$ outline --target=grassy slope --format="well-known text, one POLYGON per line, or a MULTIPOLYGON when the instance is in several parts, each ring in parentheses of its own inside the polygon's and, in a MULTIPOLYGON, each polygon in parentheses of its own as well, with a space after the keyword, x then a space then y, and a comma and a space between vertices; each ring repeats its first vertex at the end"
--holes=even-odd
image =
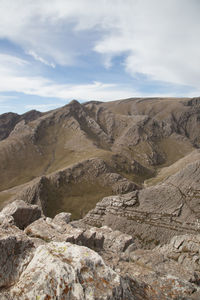
POLYGON ((53 172, 57 170, 85 159, 92 157, 108 157, 109 152, 96 147, 88 140, 86 136, 81 136, 79 130, 75 131, 68 128, 64 128, 58 123, 49 126, 45 128, 41 129, 40 135, 35 145, 26 137, 21 139, 17 138, 10 138, 0 143, 0 190, 8 189, 17 185, 19 185, 29 181, 36 177, 53 172), (81 145, 77 147, 77 143, 81 141, 81 145), (67 142, 72 144, 69 148, 67 142))
POLYGON ((145 185, 147 186, 151 186, 159 183, 178 172, 185 167, 186 167, 186 165, 196 161, 199 160, 200 160, 200 154, 198 150, 194 150, 194 151, 190 153, 184 157, 180 159, 174 163, 167 167, 164 167, 159 170, 157 176, 155 176, 155 177, 145 181, 145 185))
POLYGON ((45 203, 47 203, 46 214, 51 217, 56 216, 54 215, 63 211, 67 211, 72 213, 72 219, 78 219, 82 217, 90 210, 95 207, 96 203, 104 197, 112 194, 112 189, 109 187, 103 187, 97 182, 90 182, 84 181, 77 184, 73 183, 68 184, 57 189, 54 185, 49 185, 45 192, 46 193, 45 197, 49 200, 45 203))

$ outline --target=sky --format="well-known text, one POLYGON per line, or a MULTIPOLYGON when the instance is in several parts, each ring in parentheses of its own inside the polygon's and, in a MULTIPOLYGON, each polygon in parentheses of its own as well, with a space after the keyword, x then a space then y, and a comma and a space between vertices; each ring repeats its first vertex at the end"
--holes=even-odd
POLYGON ((136 97, 194 97, 200 95, 200 0, 194 0, 72 0, 0 0, 0 113, 11 111, 20 114, 33 109, 45 111, 65 105, 73 99, 83 102, 93 100, 106 101, 136 97))

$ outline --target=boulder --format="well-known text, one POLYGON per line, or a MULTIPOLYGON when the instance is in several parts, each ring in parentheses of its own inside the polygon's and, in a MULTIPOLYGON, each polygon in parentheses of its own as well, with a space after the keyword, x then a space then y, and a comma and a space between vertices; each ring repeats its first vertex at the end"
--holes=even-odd
POLYGON ((40 208, 36 205, 27 204, 27 203, 22 200, 17 200, 9 204, 4 208, 3 209, 0 214, 0 221, 2 220, 3 223, 4 218, 9 218, 13 217, 15 225, 21 229, 25 228, 30 224, 41 217, 42 216, 42 212, 40 208))
POLYGON ((94 227, 87 229, 83 233, 84 245, 92 249, 95 249, 96 251, 104 249, 103 248, 105 238, 101 231, 94 227))
POLYGON ((103 248, 105 251, 109 251, 114 252, 119 254, 120 253, 125 251, 130 245, 134 243, 133 237, 131 235, 125 234, 119 231, 118 230, 114 231, 110 228, 106 226, 104 226, 100 228, 99 229, 94 227, 94 229, 97 233, 101 233, 103 235, 104 239, 103 248))
POLYGON ((47 242, 52 241, 62 241, 71 242, 77 244, 82 245, 82 239, 84 230, 79 228, 75 228, 69 224, 57 222, 55 222, 55 219, 47 218, 39 218, 41 219, 37 220, 28 226, 25 230, 25 232, 29 237, 42 239, 42 240, 47 242))
POLYGON ((23 300, 28 299, 57 299, 90 300, 97 299, 100 300, 132 300, 136 299, 133 294, 131 286, 128 279, 122 279, 119 275, 106 265, 101 257, 95 252, 85 247, 79 246, 64 242, 62 243, 52 242, 45 245, 39 246, 36 251, 33 258, 21 275, 18 282, 14 286, 10 288, 8 299, 19 299, 23 300))
POLYGON ((58 214, 54 217, 53 221, 56 222, 60 222, 64 223, 63 222, 67 224, 70 222, 71 218, 71 213, 63 212, 62 212, 58 214))
POLYGON ((1 253, 0 258, 0 289, 3 288, 8 287, 15 283, 33 256, 33 252, 34 248, 33 244, 27 236, 15 226, 11 226, 6 229, 0 228, 0 249, 1 253))

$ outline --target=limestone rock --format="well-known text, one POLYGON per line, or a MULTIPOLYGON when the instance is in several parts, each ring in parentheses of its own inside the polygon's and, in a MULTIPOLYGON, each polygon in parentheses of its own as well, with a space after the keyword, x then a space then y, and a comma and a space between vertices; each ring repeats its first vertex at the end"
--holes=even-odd
POLYGON ((132 236, 125 234, 119 231, 114 231, 110 228, 106 226, 104 226, 100 228, 94 227, 92 227, 83 232, 83 244, 93 249, 100 250, 109 251, 120 254, 121 253, 125 251, 131 244, 135 244, 132 236))
POLYGON ((33 244, 24 233, 14 226, 10 226, 9 228, 5 229, 0 228, 0 247, 1 251, 0 260, 0 288, 8 287, 15 283, 31 259, 34 248, 33 244))
POLYGON ((4 228, 11 226, 9 225, 14 225, 15 223, 13 216, 7 216, 3 214, 0 213, 0 226, 4 228))
MULTIPOLYGON (((192 234, 174 237, 168 244, 149 250, 135 249, 135 243, 131 236, 112 229, 106 226, 99 228, 87 226, 82 228, 76 227, 74 223, 68 224, 58 218, 41 218, 32 223, 23 231, 9 223, 5 226, 0 228, 0 247, 2 251, 0 262, 0 299, 4 300, 33 299, 64 299, 89 300, 93 299, 140 300, 152 300, 189 299, 198 300, 200 296, 200 270, 199 266, 200 256, 200 236, 192 234), (98 254, 92 250, 92 248, 99 252, 98 254)), ((122 203, 130 204, 132 200, 131 195, 126 195, 122 202, 118 197, 117 208, 123 207, 122 203)))
POLYGON ((70 222, 71 218, 71 213, 62 212, 58 214, 54 217, 53 221, 56 222, 63 222, 67 224, 70 222))
POLYGON ((168 243, 173 236, 187 234, 195 234, 200 232, 200 201, 199 203, 200 193, 198 189, 200 175, 199 170, 199 161, 189 165, 185 169, 170 177, 166 181, 161 184, 146 188, 126 194, 114 196, 106 197, 96 204, 96 207, 89 212, 83 219, 84 222, 92 226, 102 226, 106 225, 110 227, 114 230, 119 230, 122 232, 132 235, 137 243, 138 247, 149 249, 158 245, 168 243), (186 187, 188 182, 190 187, 186 187))
POLYGON ((25 229, 25 233, 32 238, 38 238, 46 242, 53 241, 64 241, 74 243, 74 244, 86 246, 97 251, 102 250, 106 251, 110 251, 118 253, 124 252, 130 245, 134 243, 132 236, 123 233, 119 231, 114 231, 110 228, 106 226, 99 228, 93 227, 84 229, 84 228, 75 227, 70 224, 60 223, 57 218, 52 219, 48 218, 41 218, 31 224, 25 229))
POLYGON ((175 297, 180 297, 184 295, 187 299, 199 299, 200 295, 200 288, 199 290, 200 282, 200 235, 187 234, 173 237, 169 243, 163 246, 159 246, 152 250, 143 250, 139 249, 131 252, 129 258, 129 266, 132 264, 129 271, 133 276, 139 280, 142 280, 153 287, 156 291, 163 290, 168 296, 171 294, 171 299, 178 299, 175 297))
POLYGON ((8 218, 13 217, 15 225, 21 229, 23 229, 33 222, 41 217, 42 213, 40 208, 36 205, 31 205, 26 203, 22 200, 17 200, 9 204, 1 211, 0 216, 0 220, 2 220, 5 218, 3 217, 8 218))
POLYGON ((130 206, 137 206, 138 202, 138 191, 134 191, 123 195, 118 195, 106 197, 96 204, 96 207, 92 210, 85 216, 83 220, 87 223, 93 226, 99 226, 104 224, 107 225, 104 222, 106 214, 110 212, 114 212, 117 217, 118 213, 116 212, 121 210, 119 209, 123 209, 130 206))
POLYGON ((41 219, 37 220, 31 224, 25 229, 25 233, 30 237, 39 238, 47 242, 52 241, 65 241, 74 243, 82 245, 82 239, 84 230, 83 229, 75 228, 69 224, 65 224, 58 222, 50 218, 39 218, 41 219))
POLYGON ((135 298, 128 283, 115 272, 113 270, 106 266, 102 258, 95 252, 85 247, 69 244, 71 243, 59 243, 53 242, 48 244, 38 247, 33 258, 21 275, 16 285, 10 289, 10 299, 31 299, 59 299, 90 300, 94 299, 103 300, 121 300, 133 300, 135 298))
MULTIPOLYGON (((134 243, 132 236, 125 234, 119 231, 114 231, 110 228, 106 226, 105 226, 101 228, 100 229, 100 230, 104 236, 104 244, 103 246, 104 250, 108 250, 112 251, 116 253, 120 253, 125 251, 128 247, 130 245, 134 243)), ((97 231, 98 233, 98 230, 97 231)))
POLYGON ((200 299, 200 290, 199 285, 200 281, 199 272, 199 236, 191 235, 186 235, 181 237, 179 236, 172 239, 170 243, 152 250, 147 250, 139 249, 132 251, 130 248, 129 259, 124 259, 124 256, 120 258, 115 254, 103 253, 102 256, 105 262, 112 267, 123 277, 126 273, 130 277, 135 279, 136 281, 145 283, 148 287, 148 299, 160 299, 164 300, 179 299, 193 299, 197 300, 200 299))
POLYGON ((200 280, 200 235, 194 235, 188 234, 186 235, 176 236, 171 239, 170 243, 165 245, 160 248, 158 248, 161 254, 162 253, 167 258, 175 261, 184 266, 185 269, 191 272, 196 272, 195 275, 197 279, 197 276, 200 280))
POLYGON ((86 229, 83 234, 83 245, 88 247, 92 249, 95 249, 96 251, 101 250, 105 247, 104 246, 105 237, 100 229, 93 227, 92 228, 86 229))

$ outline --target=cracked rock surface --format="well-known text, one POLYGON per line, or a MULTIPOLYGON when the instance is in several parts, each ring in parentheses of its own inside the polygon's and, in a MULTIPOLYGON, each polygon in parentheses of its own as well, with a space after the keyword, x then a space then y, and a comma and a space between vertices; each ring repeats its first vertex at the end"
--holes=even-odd
MULTIPOLYGON (((44 216, 34 221, 23 230, 15 226, 13 222, 0 222, 0 247, 1 251, 0 262, 0 299, 5 300, 47 299, 88 300, 141 300, 200 299, 200 239, 199 234, 186 234, 173 237, 170 242, 150 250, 138 249, 133 237, 129 235, 105 226, 99 228, 87 225, 82 222, 70 222, 70 215, 66 213, 60 213, 52 219, 44 216)), ((118 196, 118 208, 120 203, 129 207, 133 201, 137 206, 137 194, 134 202, 131 198, 134 194, 127 194, 122 202, 118 196)), ((22 206, 22 202, 16 202, 15 205, 22 206)), ((4 219, 9 220, 7 215, 4 219)))

